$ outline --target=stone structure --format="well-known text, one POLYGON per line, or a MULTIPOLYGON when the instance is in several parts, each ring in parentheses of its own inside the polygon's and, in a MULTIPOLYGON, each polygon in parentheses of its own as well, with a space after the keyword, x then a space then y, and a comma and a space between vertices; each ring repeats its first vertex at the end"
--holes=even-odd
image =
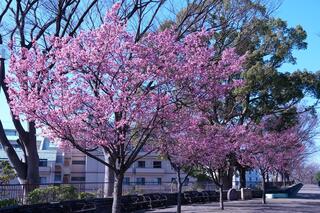
POLYGON ((247 200, 252 199, 252 190, 249 188, 241 188, 241 199, 243 200, 247 200))
POLYGON ((236 200, 238 199, 238 195, 236 189, 232 188, 228 190, 227 194, 227 198, 229 201, 236 200))

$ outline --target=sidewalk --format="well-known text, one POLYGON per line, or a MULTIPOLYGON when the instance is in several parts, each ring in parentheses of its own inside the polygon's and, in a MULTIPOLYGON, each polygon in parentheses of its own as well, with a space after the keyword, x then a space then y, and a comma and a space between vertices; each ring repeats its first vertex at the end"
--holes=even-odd
MULTIPOLYGON (((301 212, 311 213, 320 212, 320 188, 314 185, 305 185, 298 194, 298 198, 286 199, 268 199, 265 205, 261 204, 261 200, 257 199, 245 201, 237 201, 225 202, 225 209, 222 213, 231 213, 235 212, 248 213, 264 212, 271 213, 277 212, 278 213, 290 213, 301 212)), ((189 213, 196 213, 200 212, 203 213, 222 212, 219 208, 219 203, 215 202, 216 203, 201 204, 197 204, 185 206, 182 206, 182 212, 189 213)), ((163 209, 158 209, 151 212, 172 213, 176 212, 174 207, 163 209)))

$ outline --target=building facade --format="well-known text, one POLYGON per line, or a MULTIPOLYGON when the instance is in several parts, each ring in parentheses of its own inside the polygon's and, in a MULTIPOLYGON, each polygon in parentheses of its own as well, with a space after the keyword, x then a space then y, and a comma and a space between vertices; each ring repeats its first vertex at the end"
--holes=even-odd
MULTIPOLYGON (((105 183, 109 181, 105 176, 105 171, 107 167, 77 150, 72 148, 70 151, 63 151, 58 148, 46 138, 37 137, 37 143, 39 159, 40 184, 50 184, 54 183, 73 184, 86 188, 86 191, 93 191, 104 190, 105 183)), ((168 160, 163 159, 156 153, 151 153, 133 164, 126 172, 123 183, 124 185, 123 189, 125 193, 154 191, 175 191, 176 175, 168 160)), ((5 132, 9 140, 17 152, 19 157, 23 159, 23 152, 17 143, 18 135, 17 131, 13 129, 6 129, 5 132)), ((0 144, 0 160, 8 160, 6 154, 0 144)), ((104 158, 103 153, 98 150, 93 153, 101 158, 104 158)), ((186 186, 190 182, 195 182, 195 178, 190 177, 186 182, 186 186)), ((10 183, 18 183, 17 178, 10 183)), ((145 155, 146 153, 142 152, 138 155, 145 155)))
MULTIPOLYGON (((260 188, 261 186, 261 177, 260 173, 256 170, 248 170, 250 171, 246 171, 246 187, 251 188, 260 188)), ((237 171, 233 177, 233 186, 234 188, 239 189, 240 187, 240 177, 237 171)))

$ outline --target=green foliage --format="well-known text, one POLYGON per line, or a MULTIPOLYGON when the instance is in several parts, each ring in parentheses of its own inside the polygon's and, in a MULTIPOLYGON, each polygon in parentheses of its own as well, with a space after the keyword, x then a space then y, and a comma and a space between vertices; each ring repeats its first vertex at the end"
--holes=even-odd
POLYGON ((40 188, 36 189, 29 193, 28 198, 28 203, 33 204, 39 203, 58 202, 68 200, 73 200, 78 198, 78 196, 77 189, 73 186, 67 185, 69 186, 49 186, 46 188, 40 188))
MULTIPOLYGON (((284 128, 294 125, 297 121, 298 111, 297 106, 306 96, 320 99, 320 74, 305 71, 285 72, 279 72, 278 69, 283 63, 296 63, 296 59, 293 54, 295 50, 302 50, 307 48, 306 38, 307 36, 306 31, 300 26, 288 26, 287 22, 281 19, 272 17, 268 15, 269 5, 263 2, 259 2, 250 0, 224 0, 219 3, 208 1, 202 4, 193 3, 188 5, 178 13, 175 20, 168 20, 163 24, 162 28, 169 28, 175 24, 182 27, 178 31, 188 33, 205 26, 216 31, 213 38, 216 51, 217 57, 227 48, 235 48, 240 55, 246 54, 247 58, 242 76, 234 76, 234 78, 240 78, 245 80, 243 87, 235 89, 225 100, 213 100, 212 109, 208 113, 213 123, 226 123, 230 121, 234 122, 243 123, 247 120, 252 120, 259 124, 261 118, 267 115, 275 115, 281 120, 284 128), (194 14, 200 14, 206 10, 206 8, 211 8, 206 15, 207 19, 196 16, 194 14)), ((308 101, 308 105, 299 111, 314 111, 315 104, 308 101)))
POLYGON ((0 200, 0 208, 2 208, 12 206, 18 205, 18 202, 14 199, 3 199, 5 200, 0 200))
POLYGON ((209 176, 206 174, 204 170, 197 168, 195 168, 191 170, 190 175, 191 176, 197 178, 198 181, 201 182, 205 182, 210 180, 209 176))
POLYGON ((13 168, 8 161, 0 161, 0 184, 8 184, 10 181, 11 180, 15 178, 16 176, 16 175, 13 168))
POLYGON ((316 173, 315 177, 317 181, 320 181, 320 171, 316 173))
POLYGON ((92 199, 96 197, 96 195, 92 193, 86 192, 80 192, 79 195, 79 199, 92 199))

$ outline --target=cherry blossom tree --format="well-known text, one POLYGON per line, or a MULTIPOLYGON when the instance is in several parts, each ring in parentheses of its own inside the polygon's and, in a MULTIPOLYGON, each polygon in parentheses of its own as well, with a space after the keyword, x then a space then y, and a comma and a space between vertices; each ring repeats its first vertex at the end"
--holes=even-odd
POLYGON ((178 193, 177 194, 177 213, 181 213, 181 202, 182 188, 184 184, 187 180, 193 169, 196 168, 198 156, 202 154, 198 151, 200 151, 197 146, 198 142, 198 135, 193 133, 198 129, 197 122, 198 118, 196 114, 189 108, 184 108, 176 111, 177 115, 173 118, 175 119, 166 120, 159 130, 157 134, 158 143, 156 144, 156 148, 160 155, 167 159, 174 170, 176 174, 177 186, 178 193))
POLYGON ((219 59, 214 58, 214 49, 208 42, 213 33, 209 31, 194 32, 178 42, 175 33, 171 30, 166 30, 162 32, 150 33, 137 42, 132 34, 126 30, 126 23, 118 18, 116 14, 120 5, 116 4, 110 12, 106 15, 104 24, 94 30, 80 33, 77 37, 51 37, 52 49, 48 52, 41 51, 35 42, 32 49, 23 48, 19 49, 12 48, 12 54, 10 62, 10 70, 5 81, 9 85, 10 103, 13 113, 18 117, 31 121, 35 121, 37 126, 42 129, 42 133, 52 139, 63 148, 75 148, 102 163, 115 173, 115 183, 113 197, 113 212, 120 212, 123 176, 126 171, 134 162, 143 157, 138 155, 140 151, 145 145, 154 141, 150 139, 155 131, 166 118, 174 117, 176 105, 182 100, 187 100, 191 97, 199 101, 211 98, 226 91, 230 86, 227 82, 228 76, 236 72, 244 59, 234 53, 233 49, 226 50, 219 59), (98 148, 102 149, 105 156, 104 161, 90 152, 98 148), (189 94, 198 94, 193 97, 189 94))
MULTIPOLYGON (((103 19, 106 9, 110 7, 113 2, 121 2, 121 7, 118 14, 123 20, 127 20, 130 24, 130 29, 135 31, 136 42, 147 33, 156 25, 155 20, 159 21, 159 15, 164 8, 165 0, 146 0, 140 1, 124 0, 116 1, 94 0, 90 1, 74 0, 3 0, 0 4, 0 44, 7 45, 13 39, 15 39, 15 45, 24 48, 30 49, 36 40, 43 51, 49 51, 52 49, 51 44, 48 40, 48 35, 53 35, 58 37, 69 36, 76 36, 82 29, 93 29, 100 25, 103 19)), ((0 142, 5 152, 17 175, 19 181, 23 186, 25 196, 39 185, 39 168, 38 163, 39 159, 37 147, 36 133, 36 129, 33 122, 22 122, 10 114, 14 127, 18 134, 19 138, 17 142, 20 149, 24 153, 21 159, 3 130, 7 127, 2 122, 3 112, 2 107, 8 103, 1 103, 0 118, 0 142)), ((8 68, 7 63, 3 62, 7 54, 0 56, 0 93, 4 95, 5 100, 9 103, 10 99, 8 92, 8 85, 4 81, 8 68)))
POLYGON ((265 189, 265 185, 267 174, 271 172, 278 171, 285 171, 291 168, 292 165, 296 164, 296 162, 301 160, 305 147, 299 138, 298 132, 296 126, 280 131, 267 131, 265 127, 261 124, 253 127, 249 128, 247 136, 245 139, 241 140, 237 143, 238 147, 238 156, 242 164, 259 170, 262 178, 262 192, 263 190, 262 203, 265 204, 266 202, 265 189))
POLYGON ((202 168, 211 179, 219 188, 219 193, 220 207, 223 211, 224 208, 223 197, 223 174, 227 171, 232 164, 231 160, 231 156, 235 151, 235 146, 236 142, 240 138, 244 137, 245 132, 242 126, 236 126, 228 125, 230 126, 220 125, 208 125, 202 127, 200 136, 201 140, 198 141, 197 146, 200 150, 199 152, 200 154, 197 160, 198 165, 202 168))

